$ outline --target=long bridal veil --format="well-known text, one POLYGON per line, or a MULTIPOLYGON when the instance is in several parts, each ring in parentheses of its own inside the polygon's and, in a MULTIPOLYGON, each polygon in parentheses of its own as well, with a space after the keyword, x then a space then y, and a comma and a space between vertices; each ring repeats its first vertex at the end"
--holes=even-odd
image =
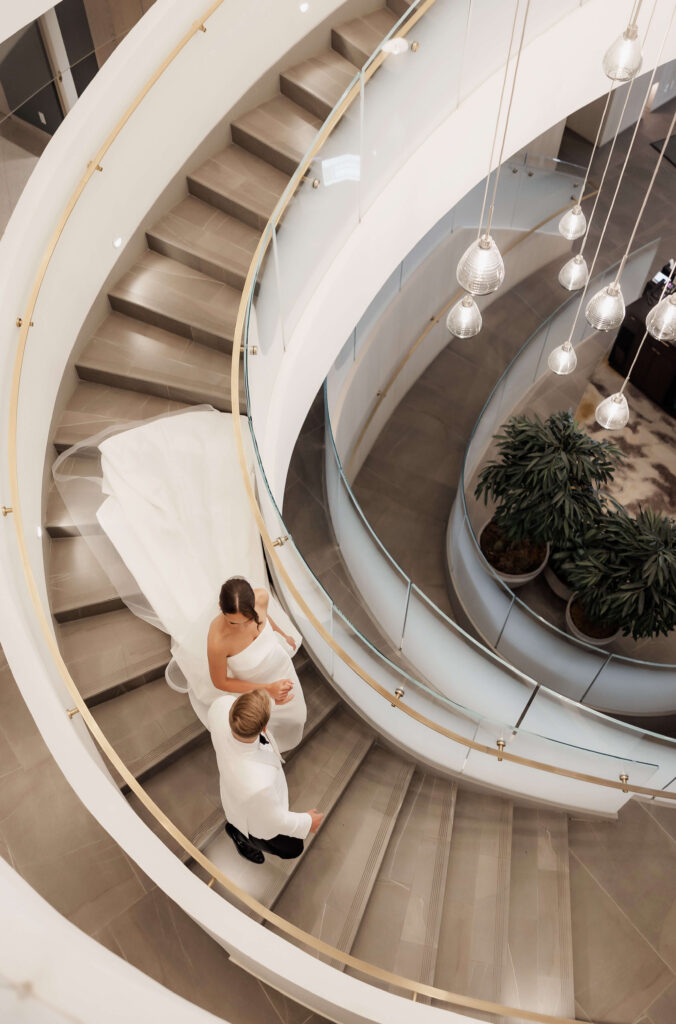
MULTIPOLYGON (((231 415, 206 407, 197 407, 122 429, 112 428, 75 446, 59 457, 54 467, 55 482, 70 518, 125 604, 137 615, 170 635, 172 658, 165 675, 170 685, 189 693, 191 703, 204 725, 210 703, 221 693, 211 684, 206 655, 206 640, 209 624, 218 612, 218 594, 223 581, 234 574, 246 577, 252 585, 270 588, 260 538, 249 506, 235 446, 231 415)), ((301 638, 272 594, 270 612, 274 620, 300 644, 301 638)), ((253 481, 253 455, 246 422, 243 418, 247 465, 253 481)))

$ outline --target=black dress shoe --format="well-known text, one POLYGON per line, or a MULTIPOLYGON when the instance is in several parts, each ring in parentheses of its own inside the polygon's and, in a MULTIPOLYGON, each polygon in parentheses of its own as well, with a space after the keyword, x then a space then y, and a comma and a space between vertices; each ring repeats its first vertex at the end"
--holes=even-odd
POLYGON ((239 854, 246 859, 254 863, 259 864, 263 863, 265 859, 263 853, 248 843, 243 834, 230 823, 226 823, 225 828, 226 833, 232 840, 239 854))

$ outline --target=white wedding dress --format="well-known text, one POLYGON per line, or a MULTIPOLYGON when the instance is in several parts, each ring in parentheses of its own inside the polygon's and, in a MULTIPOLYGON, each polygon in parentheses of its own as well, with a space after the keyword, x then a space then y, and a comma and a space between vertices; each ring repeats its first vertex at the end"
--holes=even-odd
MULTIPOLYGON (((211 621, 219 613, 218 598, 221 585, 229 576, 242 575, 255 587, 269 587, 261 542, 245 490, 234 441, 231 415, 203 407, 153 420, 105 438, 98 446, 101 456, 102 480, 98 483, 106 497, 95 515, 122 561, 108 557, 104 566, 131 610, 161 628, 172 637, 172 661, 167 670, 167 680, 174 688, 187 690, 195 712, 206 726, 209 706, 217 697, 231 697, 212 685, 207 662, 207 633, 211 621)), ((286 704, 273 706, 271 725, 281 750, 290 749, 301 740, 307 709, 290 654, 290 646, 267 624, 246 649, 228 660, 228 674, 262 685, 287 677, 294 681, 293 698, 286 704)), ((268 606, 274 622, 300 645, 301 638, 272 594, 268 606)), ((69 474, 61 459, 55 468, 57 483, 67 505, 68 488, 62 486, 64 479, 77 483, 74 469, 69 474)), ((249 472, 253 475, 253 459, 248 428, 242 419, 249 472)), ((103 538, 92 538, 92 549, 102 561, 103 538)))

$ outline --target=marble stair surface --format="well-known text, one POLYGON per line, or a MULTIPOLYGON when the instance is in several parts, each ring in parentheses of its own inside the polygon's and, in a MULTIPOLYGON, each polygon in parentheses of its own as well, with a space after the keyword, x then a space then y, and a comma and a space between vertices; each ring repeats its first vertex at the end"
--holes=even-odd
MULTIPOLYGON (((441 989, 491 1001, 500 1001, 508 942, 510 871, 512 832, 512 804, 501 797, 459 789, 456 802, 435 974, 435 985, 441 989)), ((472 1010, 472 1015, 482 1019, 495 1019, 472 1010)))
MULTIPOLYGON (((208 736, 207 730, 195 715, 187 695, 172 689, 162 676, 93 707, 93 715, 108 740, 137 780, 144 780, 153 772, 208 736)), ((123 790, 128 788, 111 766, 111 773, 123 790)))
MULTIPOLYGON (((79 381, 53 432, 52 439, 57 452, 63 452, 74 445, 84 442, 105 429, 116 427, 121 429, 130 424, 175 412, 188 407, 186 403, 138 392, 87 381, 79 381)), ((79 450, 79 455, 98 455, 97 449, 83 445, 79 450)))
POLYGON ((281 171, 289 175, 293 174, 299 162, 312 143, 322 123, 320 119, 282 94, 247 112, 231 124, 232 139, 238 145, 265 160, 281 171))
POLYGON ((513 810, 508 937, 508 953, 503 980, 502 1003, 571 1019, 576 1015, 573 975, 573 948, 567 815, 561 811, 514 806, 513 810))
MULTIPOLYGON (((449 859, 456 795, 456 784, 416 770, 406 795, 351 951, 353 955, 402 976, 433 985, 449 859)), ((370 978, 372 984, 387 988, 386 984, 370 978)), ((361 976, 348 967, 348 973, 361 976)))
POLYGON ((393 11, 398 18, 407 13, 413 1, 414 0, 387 0, 387 7, 393 11))
POLYGON ((283 72, 280 77, 281 92, 296 104, 303 107, 322 121, 326 119, 355 76, 358 69, 350 61, 334 50, 327 50, 283 72))
POLYGON ((316 835, 299 869, 292 876, 274 906, 275 912, 304 930, 344 951, 350 951, 376 879, 414 770, 412 765, 388 750, 376 746, 371 749, 335 807, 316 835))
POLYGON ((260 231, 235 217, 194 196, 189 195, 145 233, 150 249, 200 271, 239 290, 243 288, 250 264, 260 237, 260 231))
POLYGON ((96 515, 97 510, 102 501, 100 486, 97 482, 101 475, 100 459, 97 454, 90 456, 69 456, 66 467, 61 471, 67 478, 69 490, 67 505, 61 495, 56 481, 52 478, 48 488, 45 513, 44 526, 50 537, 67 537, 99 531, 96 515), (79 482, 75 487, 76 478, 79 482))
POLYGON ((88 706, 92 707, 162 676, 170 658, 170 638, 125 608, 77 620, 67 621, 57 625, 56 629, 59 645, 70 672, 88 706))
POLYGON ((91 538, 76 536, 59 538, 51 541, 50 555, 47 578, 47 586, 52 613, 59 623, 84 617, 96 615, 123 607, 123 602, 96 555, 96 547, 91 538))
POLYGON ((362 67, 383 39, 398 21, 397 15, 389 7, 379 9, 370 14, 353 19, 332 30, 331 35, 332 48, 358 68, 362 67))
MULTIPOLYGON (((148 323, 113 312, 98 327, 75 363, 79 379, 171 400, 194 404, 209 404, 222 411, 231 411, 231 359, 230 355, 148 323)), ((240 401, 246 401, 243 380, 240 389, 240 401)))
POLYGON ((112 308, 119 312, 224 352, 231 352, 236 319, 241 296, 239 290, 192 267, 159 253, 148 250, 119 280, 109 291, 108 296, 112 308))
MULTIPOLYGON (((220 798, 219 779, 215 753, 208 735, 203 743, 188 750, 146 780, 144 787, 150 796, 175 824, 198 848, 203 849, 220 833, 225 838, 223 830, 225 818, 220 798)), ((302 683, 308 708, 308 718, 304 737, 299 752, 308 740, 334 712, 338 702, 317 671, 308 669, 304 674, 302 683)), ((172 839, 148 812, 135 794, 130 793, 127 798, 130 804, 149 826, 182 860, 187 861, 189 857, 176 841, 172 839)))
POLYGON ((251 227, 263 230, 286 186, 290 176, 245 149, 235 145, 231 145, 209 159, 188 176, 188 187, 190 194, 235 217, 251 227))

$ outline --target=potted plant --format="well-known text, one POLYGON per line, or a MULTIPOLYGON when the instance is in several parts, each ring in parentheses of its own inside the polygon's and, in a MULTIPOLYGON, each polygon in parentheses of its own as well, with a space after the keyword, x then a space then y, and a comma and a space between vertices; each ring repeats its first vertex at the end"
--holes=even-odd
POLYGON ((493 515, 480 534, 480 545, 485 557, 511 587, 519 586, 533 579, 546 565, 550 544, 555 555, 557 576, 562 572, 572 546, 603 510, 605 500, 600 488, 611 479, 621 452, 613 442, 595 440, 577 426, 570 410, 553 413, 544 422, 538 417, 512 416, 495 439, 500 455, 481 469, 475 492, 476 498, 492 499, 496 505, 493 515))
POLYGON ((618 505, 603 516, 587 531, 574 555, 565 565, 567 576, 575 592, 568 605, 567 620, 571 633, 595 643, 606 642, 620 632, 636 640, 667 634, 676 626, 676 520, 647 507, 640 507, 636 516, 630 515, 624 507, 618 505))

